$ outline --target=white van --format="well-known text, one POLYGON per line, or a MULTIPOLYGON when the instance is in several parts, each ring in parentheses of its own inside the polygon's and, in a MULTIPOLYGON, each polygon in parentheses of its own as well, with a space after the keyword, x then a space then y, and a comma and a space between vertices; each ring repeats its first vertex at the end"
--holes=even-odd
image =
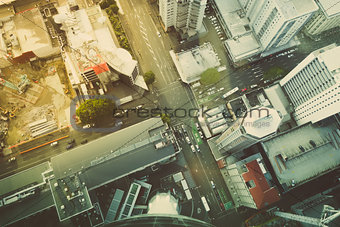
POLYGON ((54 141, 56 142, 53 142, 49 145, 52 147, 57 146, 58 145, 58 141, 54 141))

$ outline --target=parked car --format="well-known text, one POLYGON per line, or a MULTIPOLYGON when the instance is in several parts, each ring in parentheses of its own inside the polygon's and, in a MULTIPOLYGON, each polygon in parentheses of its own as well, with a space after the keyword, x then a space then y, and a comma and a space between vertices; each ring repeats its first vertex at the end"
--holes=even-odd
POLYGON ((81 144, 85 144, 89 141, 86 139, 85 139, 81 141, 81 144))
POLYGON ((66 147, 66 150, 68 150, 74 147, 74 144, 72 142, 70 145, 69 143, 66 147))
POLYGON ((201 139, 204 139, 204 136, 202 131, 199 131, 199 136, 200 134, 201 139))
POLYGON ((258 87, 258 85, 256 84, 254 84, 249 87, 252 89, 258 87))
POLYGON ((271 81, 269 80, 265 80, 264 83, 265 84, 269 83, 271 81))
POLYGON ((290 58, 294 56, 294 54, 290 54, 286 57, 290 58))
POLYGON ((185 138, 187 143, 190 144, 191 144, 190 138, 187 136, 185 138))
POLYGON ((158 37, 162 37, 161 36, 160 32, 157 32, 158 37))
POLYGON ((196 151, 195 147, 193 146, 195 145, 192 145, 190 146, 193 153, 197 152, 196 151))
POLYGON ((196 144, 195 147, 197 152, 200 152, 200 149, 198 144, 196 144))
POLYGON ((200 130, 200 126, 198 122, 196 122, 195 125, 198 130, 200 130))
POLYGON ((57 146, 58 145, 58 141, 54 141, 56 142, 53 142, 49 145, 52 147, 57 146))
POLYGON ((91 125, 89 124, 85 125, 84 124, 83 129, 91 128, 91 125))
POLYGON ((16 161, 16 157, 12 157, 8 159, 8 162, 11 163, 15 163, 16 161))

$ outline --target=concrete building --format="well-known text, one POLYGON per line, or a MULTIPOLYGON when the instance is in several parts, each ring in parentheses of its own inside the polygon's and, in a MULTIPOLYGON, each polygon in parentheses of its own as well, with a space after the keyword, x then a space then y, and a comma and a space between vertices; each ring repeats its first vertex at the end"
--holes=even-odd
POLYGON ((240 3, 244 10, 246 15, 250 19, 250 24, 253 30, 261 44, 264 51, 284 45, 288 43, 303 26, 318 8, 318 7, 313 0, 262 0, 258 1, 250 0, 240 0, 240 3))
POLYGON ((199 80, 202 73, 206 70, 210 68, 215 68, 220 66, 220 60, 217 55, 210 43, 205 43, 202 45, 182 52, 176 53, 172 50, 170 51, 170 55, 183 82, 189 84, 199 80))
POLYGON ((0 24, 1 22, 0 31, 0 68, 8 67, 13 64, 35 60, 37 58, 46 58, 60 53, 60 48, 58 43, 53 41, 49 34, 43 17, 38 8, 34 8, 21 12, 15 13, 14 7, 10 5, 6 5, 4 6, 0 6, 0 24), (30 21, 26 19, 30 17, 30 21))
POLYGON ((264 138, 277 132, 277 130, 281 122, 281 118, 277 111, 270 108, 263 108, 252 109, 248 112, 244 118, 238 118, 236 122, 224 132, 222 134, 216 141, 216 143, 221 153, 233 153, 237 151, 240 151, 260 141, 260 139, 264 138))
POLYGON ((338 4, 334 4, 334 2, 330 0, 318 0, 315 2, 319 5, 319 10, 314 14, 305 26, 305 31, 307 35, 314 36, 318 35, 321 33, 330 29, 337 28, 340 26, 340 5, 338 4))
POLYGON ((52 207, 56 208, 58 214, 59 220, 66 220, 85 211, 92 209, 94 205, 88 194, 95 189, 136 172, 150 167, 156 164, 164 164, 175 160, 175 156, 181 151, 171 130, 166 127, 160 118, 152 118, 129 127, 107 135, 91 142, 73 149, 51 158, 51 162, 47 162, 16 174, 0 180, 0 206, 2 210, 0 214, 0 225, 5 226, 52 207), (161 148, 155 146, 160 143, 164 144, 161 148), (25 199, 28 197, 32 199, 25 199))
POLYGON ((340 107, 339 92, 340 94, 340 63, 338 60, 340 56, 340 48, 334 44, 317 50, 309 55, 279 82, 283 88, 293 106, 295 111, 293 115, 298 125, 301 125, 310 122, 314 123, 335 114, 339 113, 340 107))
POLYGON ((188 37, 195 35, 200 29, 202 25, 203 18, 207 0, 159 0, 159 12, 163 22, 164 29, 167 30, 171 27, 174 27, 181 34, 182 38, 188 37))
POLYGON ((138 62, 132 58, 131 54, 127 50, 120 48, 118 43, 115 43, 113 31, 109 29, 111 25, 108 20, 103 14, 100 6, 96 5, 85 9, 71 10, 68 4, 57 8, 59 13, 53 16, 54 22, 59 25, 66 35, 68 45, 64 49, 63 56, 70 80, 74 88, 80 89, 82 94, 87 95, 88 93, 86 83, 91 89, 96 82, 100 82, 100 88, 107 92, 107 86, 112 82, 119 80, 121 75, 134 85, 147 89, 147 87, 142 77, 139 73, 138 66, 138 62))
POLYGON ((226 180, 227 185, 232 195, 234 201, 237 207, 243 206, 255 209, 261 209, 266 207, 275 202, 279 201, 280 197, 279 193, 277 189, 272 183, 272 178, 270 174, 265 166, 261 155, 258 153, 247 158, 230 165, 221 170, 224 174, 223 175, 226 180))
POLYGON ((212 7, 216 10, 216 15, 223 29, 226 33, 229 39, 224 42, 225 47, 231 60, 236 67, 243 65, 254 59, 274 53, 290 47, 297 44, 293 39, 296 34, 303 26, 318 8, 313 0, 287 0, 283 1, 277 0, 216 0, 212 2, 212 7))
POLYGON ((323 175, 331 171, 338 169, 340 165, 340 137, 338 133, 339 130, 334 118, 328 118, 322 121, 322 124, 314 125, 309 123, 302 126, 297 127, 266 140, 261 143, 264 150, 272 166, 279 183, 281 184, 284 191, 290 190, 293 187, 300 185, 323 175))

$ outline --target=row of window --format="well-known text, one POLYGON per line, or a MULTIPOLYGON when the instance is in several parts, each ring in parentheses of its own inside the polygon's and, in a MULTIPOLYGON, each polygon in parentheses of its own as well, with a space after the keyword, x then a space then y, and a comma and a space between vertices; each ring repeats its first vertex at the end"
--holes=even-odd
POLYGON ((334 88, 329 91, 318 97, 314 100, 309 101, 309 102, 302 106, 297 109, 298 110, 302 109, 308 106, 313 102, 320 100, 318 99, 323 99, 324 96, 326 96, 331 93, 335 91, 334 90, 338 89, 339 87, 340 89, 340 85, 339 84, 338 88, 334 88))
POLYGON ((296 121, 297 120, 300 120, 310 116, 311 115, 331 105, 334 103, 339 102, 340 100, 340 99, 336 99, 338 100, 335 100, 332 102, 328 104, 313 111, 301 117, 297 117, 296 121))

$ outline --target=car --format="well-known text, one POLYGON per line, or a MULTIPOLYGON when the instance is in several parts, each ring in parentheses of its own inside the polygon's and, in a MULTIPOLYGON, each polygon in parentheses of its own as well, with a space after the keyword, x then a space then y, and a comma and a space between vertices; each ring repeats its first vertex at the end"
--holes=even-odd
POLYGON ((191 143, 190 139, 187 135, 185 138, 187 143, 190 145, 191 143))
POLYGON ((161 36, 160 32, 157 32, 158 37, 162 37, 161 36))
POLYGON ((186 134, 187 131, 184 125, 182 125, 183 132, 185 132, 186 134))
POLYGON ((117 121, 119 122, 115 122, 115 127, 121 126, 123 123, 122 121, 117 121))
POLYGON ((271 81, 269 80, 265 80, 264 83, 265 84, 269 83, 271 81))
POLYGON ((181 40, 180 43, 181 44, 185 42, 185 40, 181 40))
POLYGON ((200 149, 198 144, 196 144, 195 147, 198 153, 199 151, 200 153, 200 149))
POLYGON ((114 117, 122 117, 123 115, 123 113, 121 112, 116 112, 114 115, 114 117))
POLYGON ((249 87, 252 89, 258 87, 258 85, 256 84, 254 84, 249 87))
POLYGON ((200 96, 203 92, 204 91, 199 91, 198 95, 199 94, 200 96))
POLYGON ((81 144, 85 144, 89 141, 86 139, 85 139, 81 141, 81 144))
POLYGON ((292 187, 295 187, 296 183, 295 185, 295 181, 296 180, 292 179, 291 184, 292 187))
POLYGON ((300 148, 301 152, 305 152, 305 148, 303 146, 299 145, 299 150, 300 148))
POLYGON ((142 105, 137 105, 139 106, 135 107, 137 110, 143 107, 143 104, 140 104, 142 105))
POLYGON ((211 180, 210 182, 213 189, 216 188, 216 187, 213 181, 211 180))
POLYGON ((294 56, 294 54, 290 54, 286 57, 290 58, 294 56))
POLYGON ((190 146, 193 153, 197 152, 196 151, 195 147, 193 146, 195 145, 192 145, 190 146))
POLYGON ((16 162, 16 157, 12 157, 7 160, 9 161, 7 162, 12 163, 16 162))
POLYGON ((245 88, 240 91, 243 92, 247 91, 247 88, 245 88))
POLYGON ((91 125, 89 124, 87 124, 83 126, 83 129, 91 128, 91 125))
POLYGON ((75 143, 75 139, 70 139, 68 142, 68 144, 72 144, 75 143))
POLYGON ((66 150, 68 150, 74 147, 74 146, 73 142, 72 144, 68 144, 66 147, 66 150))
POLYGON ((202 140, 204 137, 203 132, 201 131, 199 131, 199 134, 202 140))
POLYGON ((57 146, 58 145, 58 141, 54 141, 56 142, 53 142, 49 145, 52 147, 57 146))
POLYGON ((198 130, 200 130, 200 126, 198 122, 196 122, 195 125, 198 130))

